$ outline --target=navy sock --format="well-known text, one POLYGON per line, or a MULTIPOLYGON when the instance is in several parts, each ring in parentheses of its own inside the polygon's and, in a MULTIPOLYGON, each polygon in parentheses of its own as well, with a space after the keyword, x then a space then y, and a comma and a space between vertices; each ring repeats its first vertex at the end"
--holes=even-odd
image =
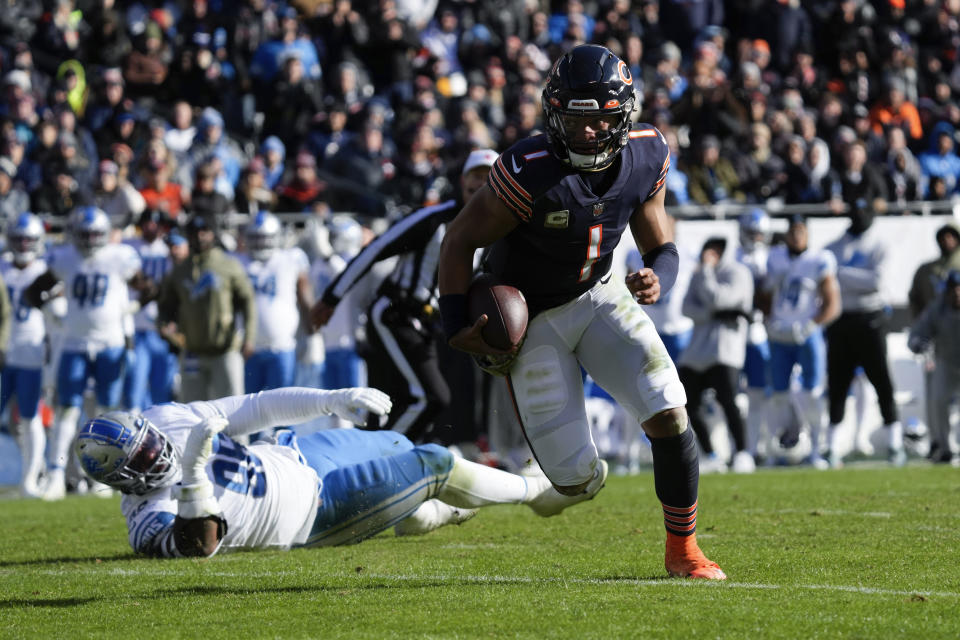
POLYGON ((662 438, 650 438, 654 467, 655 488, 657 496, 663 506, 665 525, 668 532, 681 536, 688 536, 695 533, 699 472, 697 447, 692 428, 687 428, 681 435, 662 438))

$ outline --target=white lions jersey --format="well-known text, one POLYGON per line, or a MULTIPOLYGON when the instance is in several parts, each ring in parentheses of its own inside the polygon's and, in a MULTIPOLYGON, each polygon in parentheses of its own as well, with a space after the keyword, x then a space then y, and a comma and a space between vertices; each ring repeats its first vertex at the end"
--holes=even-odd
POLYGON ((781 245, 771 249, 768 262, 767 273, 768 288, 775 291, 771 312, 771 322, 781 323, 805 322, 814 318, 818 311, 820 303, 819 287, 824 278, 836 274, 837 264, 833 254, 825 250, 808 250, 796 256, 791 256, 786 247, 781 245))
POLYGON ((64 338, 63 351, 87 351, 94 349, 124 346, 124 318, 129 312, 129 289, 127 283, 141 268, 141 260, 134 249, 124 244, 107 244, 86 258, 72 245, 64 245, 52 252, 48 260, 50 267, 64 283, 68 307, 63 329, 64 338))
MULTIPOLYGON (((156 238, 153 242, 148 243, 137 237, 125 243, 134 248, 140 256, 144 275, 152 281, 159 285, 172 266, 169 249, 166 243, 160 238, 156 238)), ((134 318, 134 326, 137 331, 156 331, 157 307, 156 302, 151 302, 139 310, 134 318)), ((131 299, 137 299, 136 295, 131 291, 131 299)))
MULTIPOLYGON (((320 329, 326 349, 335 350, 353 350, 356 346, 356 333, 357 319, 364 313, 359 301, 369 296, 370 285, 374 282, 369 273, 363 276, 339 301, 328 323, 320 329)), ((343 271, 347 262, 343 257, 335 254, 327 258, 318 258, 311 267, 310 279, 316 291, 323 292, 339 273, 343 271)))
MULTIPOLYGON (((317 513, 320 482, 316 472, 305 464, 298 450, 292 447, 261 442, 248 446, 241 445, 220 433, 214 443, 214 452, 206 466, 207 476, 214 487, 214 493, 228 526, 219 550, 263 548, 286 549, 306 541, 317 513)), ((175 484, 140 496, 127 494, 122 497, 121 508, 127 523, 130 543, 135 552, 153 555, 178 556, 171 534, 178 505, 172 494, 175 484)), ((142 414, 169 437, 181 457, 190 431, 208 417, 231 415, 240 404, 254 402, 254 396, 238 396, 209 402, 195 402, 188 405, 168 403, 151 407, 142 414)))
POLYGON ((254 289, 257 312, 256 350, 290 351, 296 348, 296 334, 300 319, 297 301, 297 281, 300 276, 309 272, 309 261, 306 255, 300 248, 276 249, 266 261, 253 260, 249 255, 237 255, 249 276, 254 289))
POLYGON ((39 309, 27 304, 23 299, 23 291, 35 281, 38 276, 46 272, 48 267, 44 260, 36 259, 22 269, 6 261, 0 263, 0 271, 7 286, 11 307, 11 332, 6 355, 7 366, 29 369, 40 369, 44 365, 46 328, 43 312, 39 309))
POLYGON ((752 249, 747 250, 743 246, 739 246, 737 250, 736 257, 737 261, 747 266, 750 270, 754 278, 755 284, 759 284, 765 276, 767 271, 768 257, 770 250, 768 245, 757 242, 752 249))

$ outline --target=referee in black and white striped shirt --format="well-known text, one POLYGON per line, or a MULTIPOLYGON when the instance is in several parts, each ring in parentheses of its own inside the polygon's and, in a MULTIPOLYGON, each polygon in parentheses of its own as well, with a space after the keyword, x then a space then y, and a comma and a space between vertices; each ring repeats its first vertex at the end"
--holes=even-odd
POLYGON ((438 363, 439 317, 436 310, 437 265, 446 225, 456 216, 464 204, 486 181, 489 170, 499 155, 494 150, 482 149, 471 152, 465 161, 460 180, 461 197, 415 211, 399 220, 357 254, 328 286, 310 312, 313 325, 319 328, 327 323, 339 302, 375 263, 399 255, 396 267, 383 281, 367 314, 368 364, 368 385, 389 393, 393 402, 393 408, 384 427, 403 433, 413 441, 421 440, 436 417, 451 403, 451 391, 438 363))

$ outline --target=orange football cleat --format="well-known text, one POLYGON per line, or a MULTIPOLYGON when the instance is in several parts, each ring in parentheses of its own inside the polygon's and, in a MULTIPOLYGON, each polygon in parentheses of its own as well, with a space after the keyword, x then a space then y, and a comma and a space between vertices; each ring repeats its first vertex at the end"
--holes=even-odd
POLYGON ((670 576, 701 579, 718 580, 726 580, 727 576, 720 567, 705 556, 697 544, 695 535, 685 536, 678 536, 668 532, 666 541, 665 568, 670 576))

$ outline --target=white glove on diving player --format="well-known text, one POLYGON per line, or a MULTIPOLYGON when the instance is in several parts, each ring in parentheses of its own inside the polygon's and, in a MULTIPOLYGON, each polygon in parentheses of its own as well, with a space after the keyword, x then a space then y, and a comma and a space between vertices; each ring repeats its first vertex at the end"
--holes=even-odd
POLYGON ((228 421, 220 416, 212 416, 193 428, 185 444, 182 462, 182 476, 180 485, 174 490, 174 496, 178 501, 178 515, 183 518, 197 518, 209 516, 217 516, 222 512, 214 496, 213 487, 206 474, 206 465, 213 452, 213 442, 216 437, 227 426, 228 421))
POLYGON ((366 424, 368 412, 382 417, 390 412, 392 403, 388 395, 374 388, 358 387, 324 392, 321 401, 322 410, 329 414, 334 414, 355 424, 366 424))

